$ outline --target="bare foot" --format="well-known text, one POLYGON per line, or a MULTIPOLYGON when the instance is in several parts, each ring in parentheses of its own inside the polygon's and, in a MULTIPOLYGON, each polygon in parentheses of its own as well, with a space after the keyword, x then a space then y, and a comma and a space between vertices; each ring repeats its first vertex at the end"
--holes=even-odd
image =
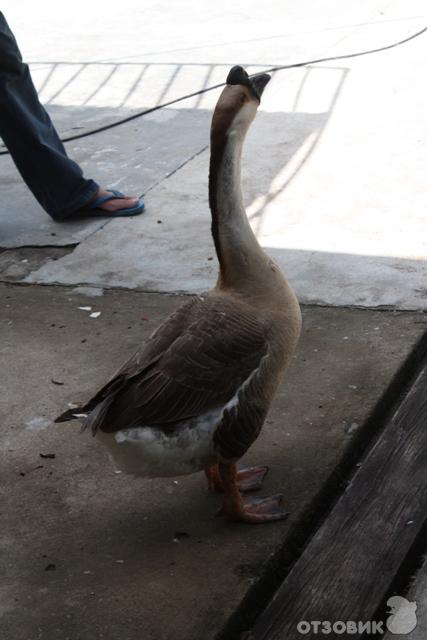
MULTIPOLYGON (((130 208, 134 207, 138 205, 139 199, 135 197, 126 197, 122 198, 114 198, 100 205, 98 208, 104 210, 108 212, 113 212, 117 211, 121 209, 130 208)), ((95 200, 100 197, 112 194, 107 190, 100 188, 90 202, 95 200)))

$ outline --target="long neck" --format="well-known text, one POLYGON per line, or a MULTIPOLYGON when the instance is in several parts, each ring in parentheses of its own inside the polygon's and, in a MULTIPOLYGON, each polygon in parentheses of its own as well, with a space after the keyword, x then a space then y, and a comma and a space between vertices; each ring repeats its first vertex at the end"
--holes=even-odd
POLYGON ((236 287, 241 286, 256 274, 260 263, 264 264, 267 258, 260 246, 249 224, 243 204, 241 186, 241 160, 242 148, 246 131, 244 127, 237 127, 229 129, 228 135, 221 132, 212 131, 209 182, 209 200, 212 217, 212 233, 220 266, 219 286, 225 287, 229 286, 236 287))

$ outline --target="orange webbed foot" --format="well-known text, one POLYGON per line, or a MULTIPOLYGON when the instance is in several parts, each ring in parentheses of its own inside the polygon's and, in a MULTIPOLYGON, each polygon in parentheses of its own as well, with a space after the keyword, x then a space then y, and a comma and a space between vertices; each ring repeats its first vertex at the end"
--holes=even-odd
POLYGON ((222 507, 220 513, 225 515, 232 520, 255 524, 277 521, 285 518, 290 514, 283 508, 283 496, 279 494, 267 497, 248 497, 242 498, 237 483, 238 472, 235 464, 220 464, 218 468, 224 489, 224 498, 222 507))
POLYGON ((264 479, 269 470, 269 467, 264 465, 249 467, 245 467, 239 465, 236 472, 236 479, 238 488, 242 492, 248 492, 255 491, 261 488, 264 479))
POLYGON ((283 507, 283 494, 276 494, 268 497, 249 497, 244 499, 242 507, 238 509, 234 515, 240 521, 254 524, 272 522, 284 519, 290 514, 283 507))
MULTIPOLYGON (((238 465, 236 472, 236 481, 238 489, 243 493, 255 491, 261 488, 264 479, 269 470, 269 466, 263 465, 250 467, 246 467, 242 465, 238 465)), ((208 482, 208 490, 215 493, 224 493, 224 484, 219 471, 218 465, 215 465, 205 470, 205 472, 208 482)))

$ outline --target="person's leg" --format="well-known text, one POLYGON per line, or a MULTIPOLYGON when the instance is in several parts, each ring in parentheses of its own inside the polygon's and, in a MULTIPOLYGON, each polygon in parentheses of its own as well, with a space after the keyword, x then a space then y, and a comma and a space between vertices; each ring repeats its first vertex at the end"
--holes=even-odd
POLYGON ((85 179, 79 166, 68 157, 64 148, 46 111, 40 103, 27 66, 23 61, 15 39, 2 13, 0 13, 0 134, 25 182, 41 205, 54 219, 64 218, 81 207, 98 193, 99 187, 94 181, 85 179))
MULTIPOLYGON (((57 220, 69 218, 95 198, 107 194, 95 181, 85 179, 79 165, 68 157, 64 147, 47 113, 41 104, 31 78, 28 66, 24 63, 14 36, 0 11, 0 134, 25 182, 41 205, 51 217, 57 220)), ((112 199, 101 206, 103 210, 112 215, 120 209, 134 207, 139 203, 137 198, 125 198, 120 200, 112 199)))

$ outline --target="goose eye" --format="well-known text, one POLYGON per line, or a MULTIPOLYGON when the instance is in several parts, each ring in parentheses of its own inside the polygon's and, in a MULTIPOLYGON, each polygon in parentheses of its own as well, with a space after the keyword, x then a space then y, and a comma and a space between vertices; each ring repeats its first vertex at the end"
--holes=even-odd
POLYGON ((243 92, 240 96, 240 103, 243 104, 246 102, 246 96, 243 92))

